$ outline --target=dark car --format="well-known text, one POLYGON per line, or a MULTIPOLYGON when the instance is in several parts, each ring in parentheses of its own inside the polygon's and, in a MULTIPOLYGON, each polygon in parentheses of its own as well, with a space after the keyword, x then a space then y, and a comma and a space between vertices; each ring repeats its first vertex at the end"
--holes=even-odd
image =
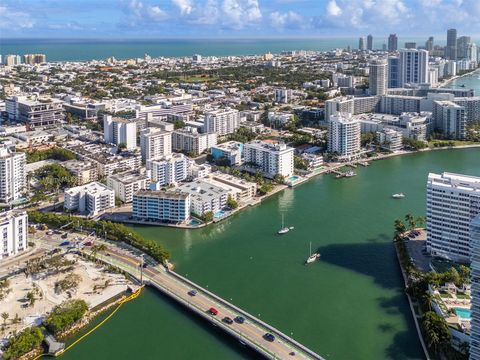
POLYGON ((188 295, 192 296, 196 296, 197 292, 196 290, 190 290, 188 293, 188 295))
POLYGON ((229 317, 225 317, 221 320, 227 324, 232 324, 233 322, 233 320, 229 317))
POLYGON ((268 341, 271 342, 273 342, 275 340, 275 336, 274 335, 270 333, 265 333, 267 334, 264 334, 263 338, 268 341))
POLYGON ((240 324, 243 324, 245 322, 245 318, 241 316, 239 316, 235 317, 234 321, 240 324))
POLYGON ((60 246, 66 246, 70 245, 70 242, 69 241, 65 241, 61 243, 60 246))
POLYGON ((149 267, 148 266, 148 264, 147 263, 143 263, 142 267, 145 268, 149 267))

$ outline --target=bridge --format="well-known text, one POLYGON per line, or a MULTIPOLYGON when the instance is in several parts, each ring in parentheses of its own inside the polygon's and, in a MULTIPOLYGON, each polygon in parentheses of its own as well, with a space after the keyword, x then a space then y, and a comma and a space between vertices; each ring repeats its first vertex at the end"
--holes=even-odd
MULTIPOLYGON (((144 261, 143 256, 139 257, 115 247, 110 245, 106 250, 95 255, 100 260, 123 270, 144 283, 155 288, 184 306, 191 311, 238 340, 243 345, 248 346, 267 359, 311 359, 324 360, 321 356, 296 341, 282 332, 250 314, 173 271, 167 269, 160 265, 143 267, 144 261), (226 317, 234 319, 239 315, 246 320, 242 324, 235 322, 229 324, 222 320, 226 317), (274 341, 269 341, 263 337, 268 332, 275 337, 274 341), (208 310, 212 307, 219 311, 215 316, 208 310), (194 296, 187 294, 192 290, 197 291, 194 296)), ((84 252, 90 254, 85 247, 84 252)))

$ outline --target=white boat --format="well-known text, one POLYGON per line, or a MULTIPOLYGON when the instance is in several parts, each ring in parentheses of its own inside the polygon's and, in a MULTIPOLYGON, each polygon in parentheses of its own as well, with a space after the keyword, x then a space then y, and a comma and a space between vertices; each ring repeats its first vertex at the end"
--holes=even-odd
POLYGON ((405 197, 406 196, 402 193, 395 193, 397 194, 393 194, 392 197, 392 198, 396 199, 400 199, 405 197))
POLYGON ((314 262, 315 261, 320 257, 320 254, 316 252, 312 254, 311 245, 311 241, 310 244, 310 254, 305 263, 305 264, 309 264, 314 262))
POLYGON ((352 171, 348 171, 345 175, 345 177, 352 177, 357 175, 356 173, 352 171))
POLYGON ((290 228, 289 227, 285 227, 284 222, 284 216, 282 213, 282 228, 278 231, 278 235, 279 233, 280 235, 288 233, 290 230, 290 228))

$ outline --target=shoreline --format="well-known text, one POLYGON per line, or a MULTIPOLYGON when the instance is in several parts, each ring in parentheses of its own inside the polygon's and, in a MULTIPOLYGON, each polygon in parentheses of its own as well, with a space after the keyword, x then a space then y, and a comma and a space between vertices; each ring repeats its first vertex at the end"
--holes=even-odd
POLYGON ((443 81, 442 82, 438 84, 437 88, 444 88, 452 82, 461 78, 477 73, 477 72, 480 73, 480 68, 478 68, 463 74, 454 76, 453 77, 443 81))

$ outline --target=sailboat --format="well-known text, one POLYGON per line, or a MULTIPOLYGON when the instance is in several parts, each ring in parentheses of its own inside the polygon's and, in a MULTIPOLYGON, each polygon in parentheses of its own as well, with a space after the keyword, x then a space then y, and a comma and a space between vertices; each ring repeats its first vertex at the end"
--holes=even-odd
POLYGON ((312 244, 310 241, 310 255, 307 259, 305 263, 305 264, 309 264, 314 262, 315 261, 320 257, 320 253, 316 252, 312 254, 312 244))
POLYGON ((279 233, 280 235, 288 233, 290 230, 290 228, 286 227, 285 228, 284 221, 284 216, 282 213, 282 228, 278 231, 278 235, 279 233))

